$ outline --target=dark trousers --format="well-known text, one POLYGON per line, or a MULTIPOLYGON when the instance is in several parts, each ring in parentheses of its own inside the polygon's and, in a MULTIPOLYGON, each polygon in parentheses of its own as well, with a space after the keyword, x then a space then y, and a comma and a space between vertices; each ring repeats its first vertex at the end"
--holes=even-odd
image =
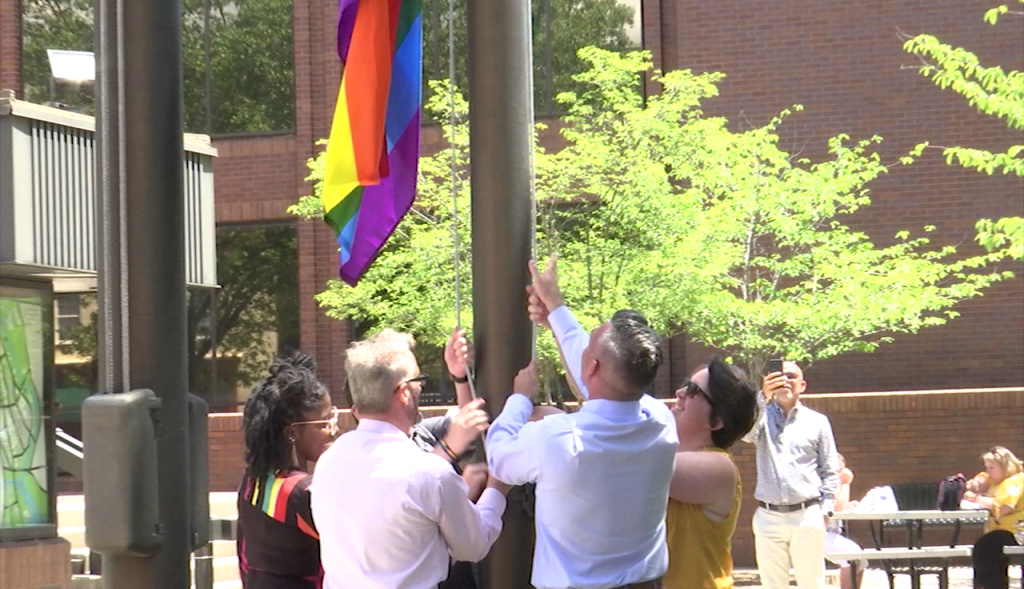
POLYGON ((438 589, 477 589, 477 585, 472 563, 464 562, 454 562, 449 569, 449 577, 444 581, 439 584, 438 589))
POLYGON ((983 535, 975 544, 972 551, 972 558, 974 570, 974 589, 1008 589, 1008 566, 1009 558, 1003 552, 1003 547, 1017 545, 1012 533, 1005 530, 996 530, 983 535))

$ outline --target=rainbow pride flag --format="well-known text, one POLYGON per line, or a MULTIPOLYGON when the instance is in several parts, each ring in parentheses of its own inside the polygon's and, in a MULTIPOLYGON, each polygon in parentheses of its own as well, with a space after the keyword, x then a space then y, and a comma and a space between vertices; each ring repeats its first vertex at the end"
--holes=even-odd
POLYGON ((422 54, 422 0, 340 0, 338 23, 338 52, 344 68, 329 140, 322 194, 325 221, 334 229, 340 249, 340 278, 354 286, 375 258, 411 205, 415 196, 418 164, 421 100, 422 54))

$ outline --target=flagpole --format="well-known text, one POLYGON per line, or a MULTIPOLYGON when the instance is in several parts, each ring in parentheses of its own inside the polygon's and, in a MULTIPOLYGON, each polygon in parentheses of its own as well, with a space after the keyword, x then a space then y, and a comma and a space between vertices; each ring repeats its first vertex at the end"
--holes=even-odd
MULTIPOLYGON (((489 0, 485 2, 468 2, 468 16, 471 161, 474 330, 478 391, 485 396, 493 417, 503 408, 516 372, 530 361, 532 354, 532 328, 526 314, 527 263, 531 255, 535 218, 532 213, 533 183, 533 100, 531 50, 530 3, 519 0, 489 0)), ((533 551, 534 529, 527 498, 521 486, 509 493, 509 505, 505 512, 503 532, 483 566, 483 586, 492 589, 519 589, 529 586, 533 551)))

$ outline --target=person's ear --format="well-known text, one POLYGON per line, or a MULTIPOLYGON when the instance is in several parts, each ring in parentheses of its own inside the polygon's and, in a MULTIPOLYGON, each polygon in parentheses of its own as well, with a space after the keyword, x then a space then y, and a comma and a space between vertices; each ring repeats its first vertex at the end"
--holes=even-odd
POLYGON ((287 439, 292 443, 296 441, 298 433, 294 425, 290 424, 285 427, 283 431, 287 439))
POLYGON ((411 396, 412 394, 408 383, 403 383, 399 385, 398 394, 399 399, 403 405, 409 405, 411 402, 411 396))
POLYGON ((724 428, 724 424, 719 417, 715 416, 710 418, 710 431, 716 431, 724 428))
POLYGON ((597 372, 599 365, 599 360, 596 358, 592 358, 589 365, 583 367, 584 374, 591 377, 597 372))

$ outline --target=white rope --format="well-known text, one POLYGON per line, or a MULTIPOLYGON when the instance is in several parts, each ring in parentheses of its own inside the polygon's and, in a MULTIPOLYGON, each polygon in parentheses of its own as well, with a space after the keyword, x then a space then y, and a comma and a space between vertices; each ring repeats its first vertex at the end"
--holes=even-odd
MULTIPOLYGON (((461 248, 458 227, 459 216, 457 199, 458 193, 456 131, 457 118, 455 107, 455 88, 456 72, 454 38, 454 0, 448 0, 448 55, 449 77, 449 116, 451 160, 450 165, 451 171, 452 229, 454 249, 454 257, 456 329, 461 328, 461 248)), ((473 400, 478 398, 475 387, 475 381, 471 366, 467 364, 466 368, 467 372, 468 382, 473 400)))

